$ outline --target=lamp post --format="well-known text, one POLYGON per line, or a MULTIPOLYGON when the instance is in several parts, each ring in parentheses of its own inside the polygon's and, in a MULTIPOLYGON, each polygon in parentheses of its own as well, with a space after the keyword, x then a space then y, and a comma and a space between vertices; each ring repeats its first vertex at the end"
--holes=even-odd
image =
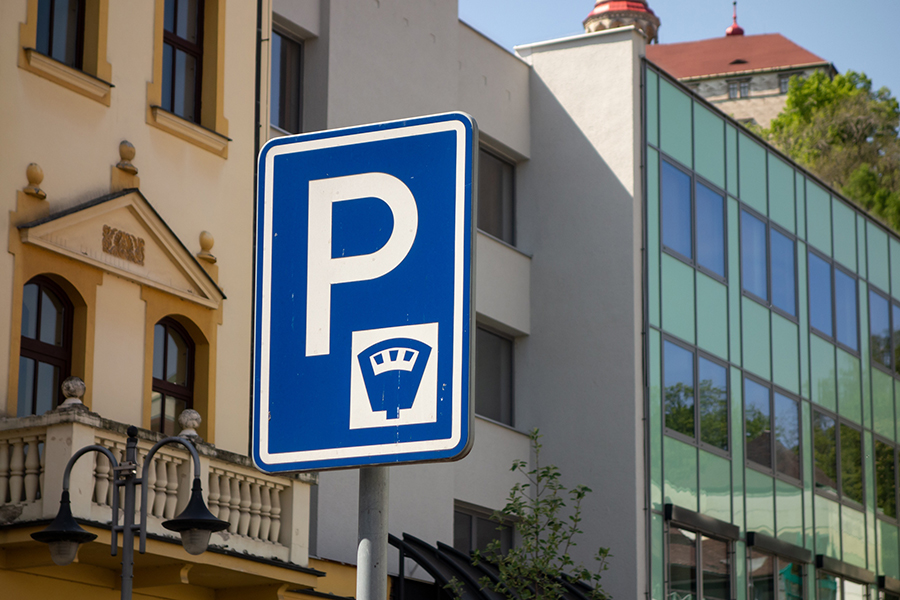
POLYGON ((69 484, 71 468, 79 458, 89 452, 101 452, 111 461, 114 478, 114 487, 112 510, 111 555, 117 555, 119 531, 123 536, 121 594, 122 600, 130 600, 132 595, 134 540, 135 530, 139 533, 139 553, 145 553, 147 522, 147 480, 152 457, 161 446, 180 443, 189 450, 193 458, 194 474, 191 496, 185 509, 176 517, 161 524, 167 529, 180 533, 185 550, 194 556, 206 551, 211 533, 226 529, 230 523, 216 518, 209 511, 202 498, 199 454, 192 443, 182 437, 167 437, 156 443, 145 456, 141 478, 137 478, 137 427, 128 427, 125 461, 120 464, 108 449, 99 445, 89 445, 78 450, 67 463, 63 477, 63 488, 59 511, 54 521, 43 530, 32 534, 32 538, 50 545, 51 558, 57 565, 70 564, 75 558, 79 544, 91 541, 98 536, 81 528, 73 518, 70 507, 69 484), (124 487, 124 515, 122 526, 118 524, 119 487, 124 487), (135 498, 137 485, 141 485, 140 521, 135 525, 135 498))

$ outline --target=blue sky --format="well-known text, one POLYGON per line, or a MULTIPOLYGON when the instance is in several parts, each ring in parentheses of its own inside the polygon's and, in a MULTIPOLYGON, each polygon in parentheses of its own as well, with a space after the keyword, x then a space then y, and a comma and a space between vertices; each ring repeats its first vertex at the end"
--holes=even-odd
MULTIPOLYGON (((831 62, 843 73, 850 69, 867 73, 876 87, 888 86, 895 97, 900 97, 900 0, 744 0, 738 2, 738 21, 747 34, 779 33, 810 51, 831 62)), ((556 38, 583 32, 581 23, 593 7, 593 0, 459 0, 459 18, 509 50, 516 45, 556 38)), ((731 22, 732 0, 649 0, 649 6, 662 21, 658 39, 662 44, 720 37, 731 22)))

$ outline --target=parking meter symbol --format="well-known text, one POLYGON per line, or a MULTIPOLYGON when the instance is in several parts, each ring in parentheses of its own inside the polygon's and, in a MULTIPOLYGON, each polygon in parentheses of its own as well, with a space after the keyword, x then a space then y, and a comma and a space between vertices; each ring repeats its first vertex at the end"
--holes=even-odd
POLYGON ((394 338, 379 342, 363 350, 357 357, 371 408, 373 412, 385 412, 388 420, 398 419, 402 410, 410 409, 414 404, 432 348, 423 342, 408 338, 394 338))

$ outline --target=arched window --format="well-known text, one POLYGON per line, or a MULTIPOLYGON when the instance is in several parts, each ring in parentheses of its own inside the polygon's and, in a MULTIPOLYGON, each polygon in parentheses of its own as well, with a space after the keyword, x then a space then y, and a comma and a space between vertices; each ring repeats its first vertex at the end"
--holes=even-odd
POLYGON ((42 414, 56 407, 62 399, 60 388, 61 381, 69 375, 72 331, 72 304, 61 288, 46 277, 39 276, 32 279, 24 286, 23 293, 21 335, 21 345, 19 367, 17 416, 42 414))
POLYGON ((186 330, 173 319, 164 318, 154 326, 153 378, 151 408, 151 429, 169 435, 177 433, 177 420, 182 411, 193 406, 194 345, 186 330))

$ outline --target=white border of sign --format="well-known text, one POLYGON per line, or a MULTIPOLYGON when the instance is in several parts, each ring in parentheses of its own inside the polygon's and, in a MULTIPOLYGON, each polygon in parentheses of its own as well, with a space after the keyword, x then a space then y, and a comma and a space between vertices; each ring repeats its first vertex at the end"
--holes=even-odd
POLYGON ((261 344, 259 394, 259 438, 256 443, 261 461, 268 466, 283 464, 363 457, 370 457, 450 450, 460 443, 462 428, 462 375, 464 371, 463 330, 468 323, 464 322, 465 288, 464 284, 466 252, 464 246, 466 238, 465 211, 467 145, 465 124, 456 120, 447 120, 394 129, 379 130, 277 145, 265 150, 265 166, 263 230, 264 245, 260 267, 262 271, 261 316, 261 344), (409 137, 449 131, 455 132, 457 138, 454 241, 453 384, 451 437, 445 439, 277 453, 270 453, 268 424, 269 404, 270 357, 268 351, 270 338, 272 261, 271 251, 274 159, 279 155, 409 137))

